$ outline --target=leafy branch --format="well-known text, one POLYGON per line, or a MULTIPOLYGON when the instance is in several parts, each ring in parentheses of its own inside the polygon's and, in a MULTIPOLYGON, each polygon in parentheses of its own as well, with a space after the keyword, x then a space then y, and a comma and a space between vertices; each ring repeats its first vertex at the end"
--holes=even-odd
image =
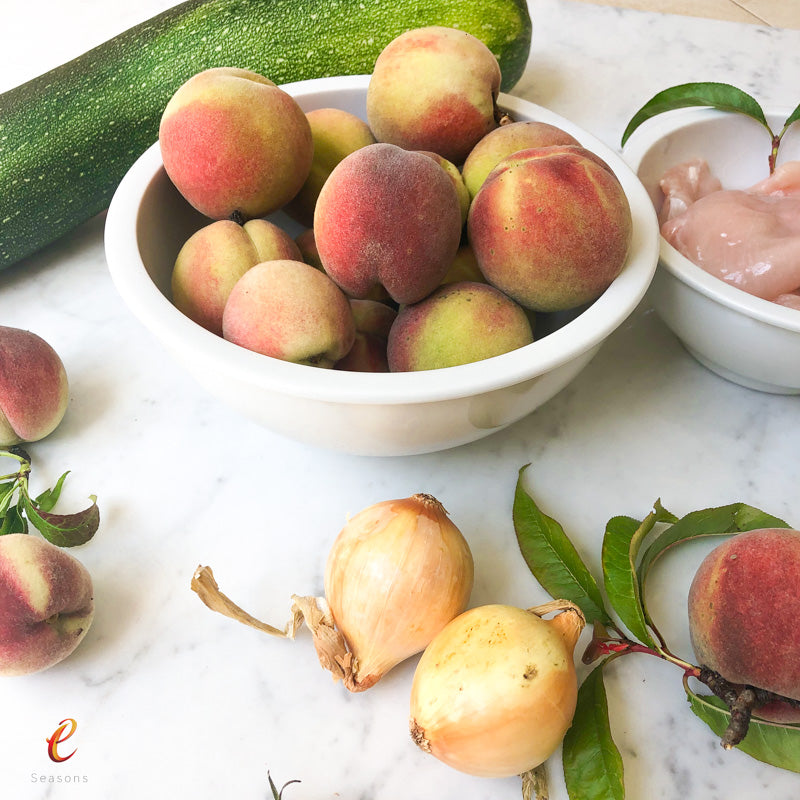
POLYGON ((99 526, 99 511, 95 496, 90 496, 91 504, 82 511, 71 514, 59 514, 53 512, 62 490, 68 472, 63 473, 54 486, 34 497, 30 495, 29 480, 31 469, 31 458, 25 450, 17 445, 6 449, 0 449, 0 458, 9 458, 17 462, 17 470, 0 476, 0 535, 19 533, 28 534, 29 522, 50 542, 61 547, 71 547, 86 543, 93 537, 99 526))
POLYGON ((786 522, 743 503, 695 511, 679 519, 657 501, 643 521, 623 516, 611 518, 605 529, 601 558, 605 592, 613 613, 607 608, 599 585, 559 523, 542 512, 522 484, 527 465, 519 471, 513 507, 513 521, 521 553, 535 578, 549 594, 578 604, 595 632, 581 659, 586 664, 597 664, 580 686, 575 718, 563 742, 563 766, 569 797, 584 800, 624 800, 623 761, 611 735, 602 669, 623 654, 639 653, 658 657, 682 671, 684 691, 692 711, 720 737, 723 748, 735 747, 764 762, 800 773, 800 726, 773 723, 750 717, 755 708, 777 700, 799 708, 800 702, 753 687, 732 684, 717 673, 701 665, 695 665, 671 652, 646 607, 646 583, 653 567, 663 554, 678 544, 703 536, 729 535, 760 528, 790 527, 786 522), (691 679, 704 684, 713 695, 699 695, 690 688, 691 679))
POLYGON ((769 158, 769 172, 773 173, 776 165, 778 150, 782 139, 789 127, 800 119, 800 104, 788 117, 780 131, 774 132, 770 127, 763 110, 757 100, 742 90, 729 84, 717 82, 695 82, 677 85, 659 92, 640 108, 631 119, 622 135, 621 144, 624 145, 630 136, 642 123, 662 113, 681 108, 703 106, 729 112, 741 113, 754 119, 765 128, 770 137, 771 147, 769 158))

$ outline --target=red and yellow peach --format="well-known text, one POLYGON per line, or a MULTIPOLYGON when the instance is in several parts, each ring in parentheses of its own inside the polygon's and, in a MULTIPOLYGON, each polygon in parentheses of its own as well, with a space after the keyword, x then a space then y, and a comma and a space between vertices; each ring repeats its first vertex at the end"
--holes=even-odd
POLYGON ((282 207, 297 194, 308 176, 313 157, 313 142, 309 123, 297 101, 267 78, 249 70, 221 67, 202 71, 181 85, 166 105, 160 122, 159 141, 165 170, 178 190, 192 206, 210 218, 244 220, 264 216, 282 207))
POLYGON ((330 368, 348 353, 354 342, 355 328, 352 311, 346 297, 326 274, 301 261, 274 260, 258 264, 247 271, 233 287, 225 307, 222 324, 224 338, 243 347, 274 358, 306 365, 330 368))
POLYGON ((396 303, 414 303, 426 296, 438 286, 453 261, 460 243, 462 226, 459 200, 452 181, 445 171, 428 156, 385 143, 377 143, 360 149, 344 158, 333 171, 320 192, 315 211, 314 230, 316 245, 325 271, 349 297, 367 298, 381 285, 396 303))
POLYGON ((39 336, 29 331, 7 326, 0 326, 0 446, 8 446, 23 442, 37 441, 51 433, 60 423, 67 409, 69 398, 68 380, 62 360, 52 346, 39 336))
POLYGON ((537 311, 558 311, 577 307, 598 298, 623 269, 632 237, 631 211, 624 190, 613 172, 594 154, 580 147, 565 145, 522 150, 501 161, 491 172, 473 200, 468 219, 468 236, 481 270, 487 281, 527 308, 537 311))
POLYGON ((8 676, 34 673, 51 667, 71 654, 84 638, 94 618, 93 586, 91 578, 85 567, 69 553, 31 534, 16 533, 0 536, 0 675, 8 676))

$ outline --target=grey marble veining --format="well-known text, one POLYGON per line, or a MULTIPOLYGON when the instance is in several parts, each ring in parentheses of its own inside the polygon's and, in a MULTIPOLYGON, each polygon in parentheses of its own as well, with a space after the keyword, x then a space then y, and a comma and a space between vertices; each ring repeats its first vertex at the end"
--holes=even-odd
MULTIPOLYGON (((291 593, 320 594, 327 549, 348 515, 376 501, 424 491, 437 495, 470 541, 477 564, 472 604, 498 601, 531 606, 546 599, 519 556, 510 519, 517 469, 529 462, 528 485, 547 512, 561 521, 597 575, 604 523, 615 514, 646 515, 657 498, 677 514, 741 499, 800 525, 798 399, 758 393, 726 382, 694 362, 644 301, 573 383, 532 415, 492 437, 451 451, 407 458, 374 460, 322 452, 258 429, 203 393, 134 320, 116 293, 105 268, 102 216, 26 262, 0 274, 0 323, 33 329, 52 343, 65 360, 72 387, 69 412, 57 433, 32 447, 35 489, 71 468, 62 505, 75 508, 96 492, 104 519, 95 540, 75 553, 94 574, 98 615, 86 640, 69 660, 43 674, 0 681, 0 795, 5 798, 218 798, 264 800, 268 770, 278 786, 297 777, 285 800, 436 798, 440 800, 511 800, 520 796, 519 780, 481 780, 454 772, 416 749, 407 734, 408 694, 415 660, 398 667, 370 692, 349 696, 320 669, 306 631, 291 642, 267 637, 208 611, 188 588, 196 565, 211 564, 222 588, 253 614, 280 626, 288 619, 291 593), (60 766, 49 761, 44 740, 66 716, 78 720, 75 757, 60 766)), ((610 8, 564 0, 530 0, 535 33, 529 66, 514 93, 570 118, 616 149, 628 118, 657 91, 685 80, 725 80, 751 92, 765 105, 797 105, 800 32, 610 8)), ((723 750, 687 707, 677 669, 647 656, 630 656, 609 667, 607 681, 613 733, 623 756, 629 800, 794 800, 800 791, 798 776, 723 750)), ((0 40, 0 91, 26 79, 168 6, 169 0, 144 0, 128 11, 97 0, 6 4, 0 40)), ((665 557, 650 585, 652 609, 674 650, 690 658, 684 595, 705 543, 665 557)), ((557 757, 549 765, 553 800, 567 798, 557 757)))

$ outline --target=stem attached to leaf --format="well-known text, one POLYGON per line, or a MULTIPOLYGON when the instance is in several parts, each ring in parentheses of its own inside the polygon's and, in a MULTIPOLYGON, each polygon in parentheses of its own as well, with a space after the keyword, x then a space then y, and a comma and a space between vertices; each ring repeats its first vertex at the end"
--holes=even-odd
POLYGON ((754 686, 731 683, 715 671, 703 666, 697 666, 679 658, 665 649, 654 649, 621 635, 617 638, 607 636, 606 628, 596 626, 593 638, 585 650, 582 660, 587 665, 601 658, 614 658, 630 653, 642 653, 657 657, 679 667, 684 672, 684 680, 691 677, 704 684, 727 705, 730 712, 730 721, 721 739, 722 748, 730 749, 740 743, 746 736, 753 711, 769 703, 778 702, 800 709, 800 700, 789 698, 754 686))

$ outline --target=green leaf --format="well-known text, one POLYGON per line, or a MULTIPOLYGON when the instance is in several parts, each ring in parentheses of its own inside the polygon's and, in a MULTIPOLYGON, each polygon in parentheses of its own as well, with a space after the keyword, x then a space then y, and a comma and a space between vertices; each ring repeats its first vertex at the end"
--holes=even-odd
POLYGON ((653 511, 641 522, 629 517, 621 516, 612 518, 607 524, 602 547, 602 562, 606 592, 613 607, 628 630, 641 642, 652 648, 658 647, 648 629, 646 614, 642 600, 636 568, 637 557, 644 540, 658 522, 674 522, 677 518, 656 502, 653 511))
MULTIPOLYGON (((759 761, 794 772, 800 772, 800 726, 792 725, 781 725, 751 718, 747 734, 737 748, 759 761)), ((684 679, 684 687, 691 710, 720 738, 724 733, 730 720, 730 713, 723 701, 714 696, 695 694, 684 679)))
POLYGON ((0 535, 19 533, 28 533, 28 527, 27 522, 22 513, 21 502, 16 505, 10 507, 2 518, 0 518, 0 535))
POLYGON ((608 707, 601 664, 591 672, 579 687, 577 705, 573 721, 564 738, 562 759, 566 786, 570 800, 623 800, 625 795, 622 758, 612 738, 608 714, 608 707))
POLYGON ((6 514, 11 505, 13 498, 13 493, 20 483, 16 480, 0 484, 0 517, 6 514))
POLYGON ((682 84, 661 91, 652 98, 632 117, 622 136, 621 144, 624 145, 634 130, 647 120, 659 114, 680 108, 695 106, 710 106, 721 110, 742 113, 755 119, 765 127, 772 138, 772 134, 760 104, 750 95, 730 84, 713 82, 700 82, 682 84))
POLYGON ((800 104, 795 109, 790 115, 787 119, 784 124, 783 132, 792 124, 800 120, 800 104))
POLYGON ((40 511, 52 511, 52 510, 60 496, 64 482, 69 472, 69 470, 61 475, 54 487, 43 492, 35 498, 34 503, 40 511))
POLYGON ((589 624, 597 620, 610 624, 611 619, 604 606, 602 595, 594 578, 558 522, 542 513, 523 486, 522 478, 529 465, 525 465, 519 471, 513 507, 513 521, 519 547, 525 561, 535 578, 553 598, 568 600, 579 606, 589 624))
POLYGON ((60 547, 70 547, 84 544, 92 538, 99 526, 99 511, 95 496, 91 496, 92 504, 81 512, 66 515, 56 514, 38 509, 25 493, 25 509, 29 520, 48 541, 60 547))
POLYGON ((647 576, 656 560, 667 550, 680 542, 711 535, 724 535, 762 528, 791 528, 788 523, 756 508, 743 503, 734 503, 729 505, 705 509, 691 512, 678 520, 651 543, 642 556, 638 568, 641 594, 644 595, 644 587, 647 576))

